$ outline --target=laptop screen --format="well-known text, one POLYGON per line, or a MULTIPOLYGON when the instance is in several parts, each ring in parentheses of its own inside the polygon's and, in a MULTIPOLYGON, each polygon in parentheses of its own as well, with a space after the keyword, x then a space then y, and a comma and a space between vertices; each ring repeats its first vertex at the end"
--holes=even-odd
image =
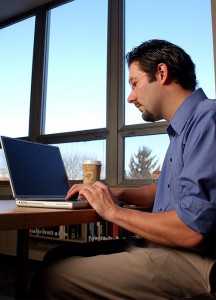
POLYGON ((1 139, 2 146, 5 156, 9 174, 13 194, 15 198, 36 197, 42 198, 45 197, 49 198, 60 197, 65 197, 66 194, 70 187, 65 169, 59 148, 55 146, 41 144, 2 136, 1 139))

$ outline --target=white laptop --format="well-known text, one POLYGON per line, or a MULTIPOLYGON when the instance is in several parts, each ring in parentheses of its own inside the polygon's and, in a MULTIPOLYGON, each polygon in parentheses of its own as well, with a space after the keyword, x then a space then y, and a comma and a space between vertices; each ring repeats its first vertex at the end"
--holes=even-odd
POLYGON ((72 209, 89 207, 88 201, 77 199, 66 201, 65 198, 70 187, 66 172, 59 148, 56 146, 47 145, 39 143, 31 142, 9 137, 1 136, 1 144, 4 153, 13 195, 18 206, 53 208, 57 208, 72 209))

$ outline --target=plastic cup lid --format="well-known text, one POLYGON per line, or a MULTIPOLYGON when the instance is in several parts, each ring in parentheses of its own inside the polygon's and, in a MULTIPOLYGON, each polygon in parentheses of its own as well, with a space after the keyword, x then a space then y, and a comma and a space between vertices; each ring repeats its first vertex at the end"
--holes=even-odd
POLYGON ((102 165, 101 161, 93 160, 85 160, 85 162, 84 160, 82 164, 91 164, 98 165, 102 165))

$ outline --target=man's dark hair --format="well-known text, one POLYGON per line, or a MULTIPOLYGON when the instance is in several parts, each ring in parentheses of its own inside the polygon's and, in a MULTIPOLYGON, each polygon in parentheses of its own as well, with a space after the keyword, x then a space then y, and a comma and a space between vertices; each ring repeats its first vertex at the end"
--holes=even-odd
POLYGON ((156 81, 155 75, 157 70, 158 64, 163 63, 167 65, 169 72, 169 78, 182 86, 182 88, 195 90, 197 84, 195 70, 195 65, 188 54, 182 49, 176 45, 164 40, 153 39, 143 43, 126 54, 126 59, 129 67, 132 62, 139 62, 140 69, 148 74, 150 82, 156 81))

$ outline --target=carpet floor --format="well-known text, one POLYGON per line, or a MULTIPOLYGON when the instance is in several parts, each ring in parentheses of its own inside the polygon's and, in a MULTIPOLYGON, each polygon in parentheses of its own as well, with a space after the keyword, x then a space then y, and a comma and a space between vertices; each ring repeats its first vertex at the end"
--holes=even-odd
MULTIPOLYGON (((15 289, 16 269, 16 257, 4 255, 0 255, 0 300, 15 300, 15 289)), ((29 277, 30 279, 32 275, 35 271, 40 265, 40 262, 34 261, 29 261, 29 267, 28 265, 29 273, 29 277)))

